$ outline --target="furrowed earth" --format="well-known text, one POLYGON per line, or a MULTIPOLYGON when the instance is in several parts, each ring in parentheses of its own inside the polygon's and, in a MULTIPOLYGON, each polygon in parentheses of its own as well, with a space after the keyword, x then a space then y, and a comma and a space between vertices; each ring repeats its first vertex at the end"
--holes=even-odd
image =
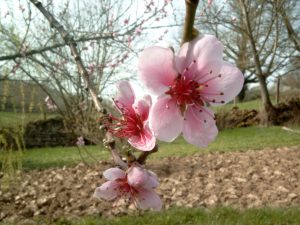
MULTIPOLYGON (((149 159, 146 168, 155 172, 161 181, 158 190, 164 204, 165 209, 173 206, 192 207, 201 207, 228 206, 240 209, 258 207, 281 207, 300 206, 300 146, 285 148, 267 149, 256 151, 199 154, 186 157, 171 157, 158 160, 149 159)), ((82 164, 72 168, 68 167, 52 169, 24 171, 20 177, 19 184, 8 190, 0 189, 0 222, 12 222, 29 223, 38 217, 48 221, 53 221, 63 218, 75 219, 87 215, 113 216, 136 213, 135 207, 124 200, 108 202, 91 198, 96 187, 101 185, 105 180, 102 175, 103 171, 113 166, 110 162, 103 161, 92 167, 82 164)))

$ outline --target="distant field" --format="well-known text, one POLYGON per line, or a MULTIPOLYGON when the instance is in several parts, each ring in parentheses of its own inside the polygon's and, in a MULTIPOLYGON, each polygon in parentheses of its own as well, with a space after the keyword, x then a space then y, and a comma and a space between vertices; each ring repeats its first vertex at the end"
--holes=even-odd
MULTIPOLYGON (((206 148, 200 149, 196 148, 196 147, 186 143, 182 138, 179 138, 172 143, 160 143, 160 147, 159 151, 150 157, 157 158, 171 156, 185 156, 203 152, 218 151, 243 151, 251 149, 255 150, 269 147, 273 148, 287 146, 300 146, 300 141, 299 134, 285 131, 278 127, 260 128, 250 127, 248 128, 240 128, 224 130, 220 132, 216 140, 206 148)), ((80 150, 76 147, 62 147, 50 148, 30 149, 23 152, 23 169, 33 169, 55 167, 70 166, 75 165, 82 161, 82 159, 86 162, 90 164, 95 162, 95 160, 103 160, 110 159, 110 155, 106 149, 95 146, 89 146, 80 150)))
MULTIPOLYGON (((23 125, 31 121, 40 120, 40 119, 44 119, 44 115, 41 113, 28 113, 10 112, 0 112, 0 127, 3 126, 12 126, 23 125)), ((259 109, 261 104, 260 100, 252 100, 254 101, 249 101, 241 103, 238 103, 237 106, 241 109, 259 109)), ((212 109, 216 112, 217 112, 221 110, 229 110, 234 106, 232 102, 227 104, 222 106, 215 107, 212 109)), ((48 118, 54 115, 52 114, 47 114, 47 118, 48 118)))
POLYGON ((4 127, 11 126, 9 127, 15 126, 24 125, 29 122, 32 121, 43 119, 44 119, 44 115, 41 113, 25 113, 7 112, 0 112, 0 127, 4 127))
MULTIPOLYGON (((261 107, 261 101, 259 100, 252 100, 250 101, 243 102, 241 103, 237 103, 236 106, 240 109, 255 109, 259 110, 261 107)), ((226 104, 221 106, 213 107, 213 110, 217 113, 218 111, 225 110, 229 110, 234 107, 234 106, 233 102, 230 102, 226 104)))

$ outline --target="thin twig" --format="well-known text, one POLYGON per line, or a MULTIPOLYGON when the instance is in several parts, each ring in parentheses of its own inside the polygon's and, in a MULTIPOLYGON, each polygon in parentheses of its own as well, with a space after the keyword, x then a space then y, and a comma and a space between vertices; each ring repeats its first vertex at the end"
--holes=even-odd
MULTIPOLYGON (((58 31, 64 41, 69 47, 72 55, 76 63, 78 70, 84 81, 86 89, 88 90, 92 98, 92 100, 96 109, 101 115, 103 117, 107 115, 107 112, 102 105, 99 99, 96 91, 93 84, 89 78, 89 75, 84 65, 80 55, 77 49, 76 43, 72 35, 64 29, 64 27, 55 19, 53 15, 48 12, 43 6, 41 2, 37 0, 30 0, 44 16, 50 24, 50 26, 58 31)), ((106 135, 104 142, 105 146, 107 146, 111 152, 111 153, 116 164, 118 164, 123 167, 127 166, 122 160, 117 152, 115 141, 110 133, 107 130, 106 135)))
POLYGON ((283 130, 295 133, 300 133, 300 130, 294 130, 290 128, 283 126, 282 128, 283 130))

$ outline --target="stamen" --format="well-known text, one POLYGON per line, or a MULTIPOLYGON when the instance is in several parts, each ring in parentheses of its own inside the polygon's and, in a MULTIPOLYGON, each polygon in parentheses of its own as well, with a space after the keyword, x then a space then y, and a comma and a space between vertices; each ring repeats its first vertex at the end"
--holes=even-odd
POLYGON ((219 93, 213 92, 205 92, 201 91, 201 94, 210 95, 218 95, 216 96, 220 95, 224 95, 224 93, 223 92, 219 93))
POLYGON ((196 62, 196 60, 193 60, 188 67, 185 68, 183 72, 183 76, 188 70, 189 72, 189 70, 196 62))
MULTIPOLYGON (((207 76, 211 74, 212 74, 212 72, 214 71, 210 70, 211 71, 205 74, 201 75, 201 79, 199 80, 201 80, 207 76)), ((202 80, 201 83, 203 83, 202 80)))
POLYGON ((201 81, 201 83, 205 84, 215 79, 220 78, 221 78, 221 74, 218 75, 213 77, 208 79, 209 80, 203 81, 205 82, 201 81))
POLYGON ((215 100, 217 99, 212 99, 208 98, 205 96, 201 96, 202 99, 206 102, 219 103, 223 104, 226 102, 222 100, 220 101, 215 100))

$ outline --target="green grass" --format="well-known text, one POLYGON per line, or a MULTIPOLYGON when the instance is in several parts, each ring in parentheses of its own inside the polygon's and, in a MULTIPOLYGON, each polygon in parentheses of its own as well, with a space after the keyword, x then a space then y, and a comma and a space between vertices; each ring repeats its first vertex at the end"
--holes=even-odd
POLYGON ((78 149, 77 147, 66 147, 44 148, 28 149, 23 152, 23 159, 22 166, 24 170, 33 169, 43 169, 56 167, 71 166, 77 165, 78 163, 83 162, 90 164, 92 164, 100 160, 109 159, 110 155, 108 154, 107 150, 98 146, 89 146, 82 148, 78 149))
MULTIPOLYGON (((0 127, 24 125, 29 122, 37 120, 44 119, 44 115, 41 113, 23 113, 25 114, 18 112, 0 112, 0 127)), ((251 101, 244 102, 242 103, 238 103, 237 106, 241 109, 259 109, 261 104, 261 100, 253 100, 251 101)), ((227 104, 222 106, 214 107, 214 111, 217 112, 221 110, 229 110, 233 107, 233 103, 231 102, 227 104)), ((48 118, 54 115, 47 115, 48 118)))
MULTIPOLYGON (((237 103, 236 106, 240 109, 253 109, 260 110, 261 108, 261 101, 257 99, 257 100, 246 101, 241 103, 237 103)), ((215 107, 213 107, 213 109, 217 114, 220 111, 227 111, 233 108, 234 106, 233 102, 232 102, 227 103, 227 104, 215 107)))
MULTIPOLYGON (((151 156, 152 159, 170 156, 185 156, 203 152, 226 151, 244 151, 250 149, 254 150, 269 147, 275 148, 276 147, 291 146, 300 145, 300 141, 299 134, 285 131, 278 127, 261 128, 253 127, 246 128, 238 128, 221 131, 215 141, 206 148, 200 149, 187 143, 181 138, 176 139, 173 143, 160 143, 160 147, 159 151, 151 156)), ((45 148, 25 150, 23 154, 23 169, 42 169, 52 167, 72 166, 77 164, 82 161, 82 160, 77 147, 58 147, 54 148, 45 148)), ((109 154, 106 149, 102 149, 98 146, 87 146, 86 148, 80 150, 82 156, 87 163, 91 164, 95 162, 95 160, 102 160, 111 159, 109 154)))
POLYGON ((220 132, 215 141, 210 144, 207 148, 200 149, 192 145, 186 144, 183 138, 179 138, 172 143, 166 144, 161 145, 160 151, 154 155, 154 157, 177 156, 183 156, 201 152, 228 151, 235 151, 256 150, 262 149, 268 147, 274 148, 279 147, 300 145, 300 141, 299 134, 285 131, 280 127, 271 127, 267 128, 263 127, 249 127, 245 128, 237 128, 224 130, 220 132))
POLYGON ((148 225, 296 225, 300 224, 300 208, 276 209, 269 208, 255 209, 250 209, 242 211, 224 207, 220 207, 212 209, 194 208, 189 209, 183 208, 172 208, 158 213, 152 212, 148 212, 141 215, 135 215, 118 217, 109 219, 98 216, 96 217, 87 217, 76 220, 61 219, 55 223, 44 222, 42 221, 37 221, 37 224, 75 225, 148 225))

